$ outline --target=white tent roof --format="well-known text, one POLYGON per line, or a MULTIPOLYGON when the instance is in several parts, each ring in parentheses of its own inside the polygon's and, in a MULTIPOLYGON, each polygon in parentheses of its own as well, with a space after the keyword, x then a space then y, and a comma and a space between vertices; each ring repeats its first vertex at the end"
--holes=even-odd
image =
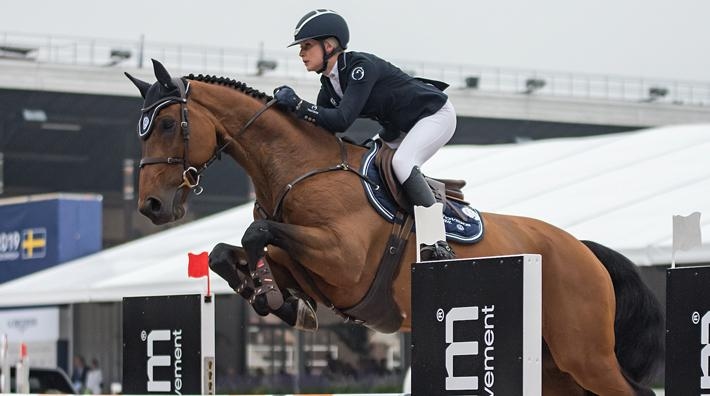
MULTIPOLYGON (((672 214, 687 215, 695 211, 703 212, 702 231, 706 236, 710 230, 710 125, 688 125, 658 128, 629 133, 569 139, 544 140, 511 145, 445 147, 425 165, 424 172, 432 176, 465 179, 468 183, 464 193, 473 206, 483 211, 535 217, 561 227, 581 239, 591 239, 619 250, 640 265, 667 264, 671 261, 672 214)), ((114 301, 126 296, 195 293, 204 290, 204 279, 187 279, 187 252, 210 251, 217 242, 237 244, 252 218, 252 203, 88 256, 0 285, 0 306, 18 306, 97 301, 114 301)), ((710 244, 705 237, 703 247, 677 254, 677 262, 710 262, 710 244)), ((213 275, 211 288, 218 293, 232 291, 225 282, 213 275)))
MULTIPOLYGON (((466 198, 482 211, 521 215, 538 218, 565 229, 579 239, 590 239, 620 250, 639 265, 666 264, 671 262, 672 215, 689 215, 696 210, 706 215, 701 219, 702 231, 707 235, 710 231, 710 124, 698 124, 657 128, 628 133, 569 139, 542 140, 524 144, 475 147, 465 146, 449 147, 423 168, 427 174, 466 179, 469 185, 464 189, 466 198)), ((677 262, 710 262, 710 243, 705 238, 703 248, 677 254, 677 262)))

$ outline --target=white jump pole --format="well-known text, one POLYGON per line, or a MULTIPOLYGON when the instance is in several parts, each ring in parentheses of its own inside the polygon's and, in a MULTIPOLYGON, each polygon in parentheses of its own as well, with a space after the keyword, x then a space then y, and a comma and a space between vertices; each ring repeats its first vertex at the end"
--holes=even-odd
POLYGON ((7 334, 3 334, 0 340, 0 371, 1 369, 0 378, 0 393, 5 394, 9 394, 11 389, 10 378, 10 364, 8 354, 8 339, 7 334))

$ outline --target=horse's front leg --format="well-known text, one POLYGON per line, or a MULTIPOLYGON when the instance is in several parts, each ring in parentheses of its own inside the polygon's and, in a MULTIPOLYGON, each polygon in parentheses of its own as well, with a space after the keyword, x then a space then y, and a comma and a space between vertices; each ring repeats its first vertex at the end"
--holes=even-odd
POLYGON ((242 238, 242 243, 246 252, 249 271, 250 276, 254 283, 255 292, 249 300, 257 312, 267 312, 276 310, 283 306, 284 301, 283 294, 275 281, 274 276, 271 271, 271 267, 268 261, 265 257, 266 251, 265 249, 268 244, 272 243, 273 239, 272 235, 266 225, 258 225, 262 221, 258 220, 250 225, 242 238))
MULTIPOLYGON (((251 271, 256 271, 263 261, 264 246, 271 245, 279 248, 287 254, 288 259, 303 266, 316 277, 315 281, 323 281, 321 291, 326 295, 338 291, 338 299, 331 298, 332 303, 350 306, 360 300, 364 292, 358 289, 361 285, 367 250, 361 237, 350 232, 345 235, 336 227, 315 227, 281 223, 268 220, 257 220, 250 225, 241 240, 247 254, 247 260, 251 271)), ((306 291, 310 285, 304 285, 297 272, 293 274, 306 291)))
MULTIPOLYGON (((314 300, 299 290, 298 285, 284 265, 269 266, 275 278, 276 284, 286 288, 286 292, 283 296, 284 303, 275 310, 271 310, 263 304, 258 306, 252 303, 253 307, 258 314, 264 316, 271 312, 291 326, 308 331, 315 331, 318 326, 315 310, 316 305, 314 300)), ((209 257, 209 267, 221 277, 226 280, 232 289, 248 301, 250 301, 255 292, 255 286, 248 269, 246 252, 243 248, 225 243, 219 243, 212 250, 209 257)), ((274 260, 269 257, 269 261, 274 260)))
MULTIPOLYGON (((231 288, 242 297, 247 300, 251 298, 254 292, 254 284, 252 279, 249 275, 246 253, 243 248, 225 243, 218 243, 212 250, 209 255, 209 268, 225 280, 226 280, 231 288)), ((262 315, 265 315, 269 312, 257 312, 262 315)))

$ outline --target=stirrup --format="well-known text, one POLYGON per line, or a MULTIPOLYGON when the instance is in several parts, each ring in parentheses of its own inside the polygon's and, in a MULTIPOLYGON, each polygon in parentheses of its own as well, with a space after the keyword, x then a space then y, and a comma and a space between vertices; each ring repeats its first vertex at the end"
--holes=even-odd
POLYGON ((433 245, 429 245, 421 244, 420 249, 420 253, 421 261, 451 260, 457 258, 454 252, 446 241, 439 241, 433 245))

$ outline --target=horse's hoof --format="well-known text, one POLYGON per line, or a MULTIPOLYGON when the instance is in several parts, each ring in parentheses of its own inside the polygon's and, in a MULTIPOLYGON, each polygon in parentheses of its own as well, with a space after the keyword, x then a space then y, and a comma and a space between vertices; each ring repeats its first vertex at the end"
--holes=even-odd
POLYGON ((318 328, 318 319, 314 308, 308 300, 300 298, 298 298, 297 313, 296 321, 293 327, 302 330, 311 332, 315 332, 318 328))

